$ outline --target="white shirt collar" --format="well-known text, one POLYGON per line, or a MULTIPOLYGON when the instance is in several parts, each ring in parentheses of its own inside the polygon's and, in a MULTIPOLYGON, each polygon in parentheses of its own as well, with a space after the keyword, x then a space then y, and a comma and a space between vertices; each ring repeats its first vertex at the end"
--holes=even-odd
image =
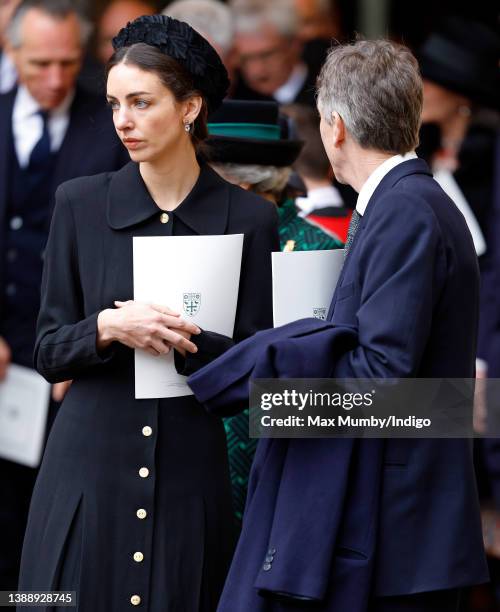
POLYGON ((341 196, 338 190, 332 185, 309 190, 306 197, 297 197, 295 201, 296 205, 301 211, 299 215, 304 218, 314 210, 330 207, 342 207, 344 204, 341 196))
MULTIPOLYGON (((13 117, 14 121, 21 120, 30 117, 35 114, 40 110, 40 106, 24 85, 19 85, 13 111, 13 117)), ((50 119, 63 115, 67 115, 75 95, 75 91, 71 90, 61 104, 50 112, 50 119)))
POLYGON ((293 69, 289 78, 286 83, 285 83, 274 92, 273 96, 276 101, 281 104, 288 104, 293 102, 307 79, 308 71, 306 64, 302 63, 298 63, 293 69))
MULTIPOLYGON (((19 85, 15 99, 12 117, 12 126, 15 148, 19 163, 23 167, 27 167, 31 152, 43 133, 43 122, 41 117, 37 114, 40 109, 39 105, 24 85, 19 85)), ((70 116, 69 110, 76 92, 72 90, 59 106, 51 111, 48 125, 51 141, 51 149, 54 153, 59 149, 63 141, 69 124, 70 116)))
POLYGON ((384 177, 394 168, 401 163, 418 157, 413 151, 402 155, 398 154, 387 159, 373 171, 363 185, 358 195, 356 206, 356 211, 362 216, 365 212, 368 203, 376 189, 384 177))

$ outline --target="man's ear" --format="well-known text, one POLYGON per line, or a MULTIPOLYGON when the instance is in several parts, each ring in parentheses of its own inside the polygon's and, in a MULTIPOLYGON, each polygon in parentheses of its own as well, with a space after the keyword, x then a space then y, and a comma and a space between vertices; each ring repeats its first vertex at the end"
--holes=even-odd
POLYGON ((332 139, 334 147, 339 147, 345 141, 346 135, 346 130, 344 122, 340 115, 335 111, 332 114, 332 139))

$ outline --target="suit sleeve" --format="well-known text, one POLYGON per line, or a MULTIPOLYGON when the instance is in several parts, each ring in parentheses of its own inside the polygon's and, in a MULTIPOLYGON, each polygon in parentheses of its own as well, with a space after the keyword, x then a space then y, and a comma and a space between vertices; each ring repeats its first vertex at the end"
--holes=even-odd
MULTIPOLYGON (((417 371, 431 330, 434 306, 446 277, 444 251, 440 228, 432 210, 425 203, 414 196, 403 194, 403 198, 387 197, 363 229, 366 233, 360 246, 359 265, 359 283, 361 288, 360 305, 356 315, 359 343, 356 348, 346 353, 333 365, 332 376, 351 378, 394 378, 411 376, 417 371)), ((342 302, 337 301, 335 308, 343 308, 342 302)), ((335 309, 332 320, 335 324, 335 309)))
POLYGON ((272 284, 271 253, 279 250, 278 217, 275 207, 266 202, 256 204, 262 207, 259 222, 254 224, 252 231, 246 234, 242 260, 238 301, 233 339, 210 331, 203 331, 200 335, 190 338, 199 348, 197 354, 188 354, 184 360, 176 353, 176 366, 180 374, 190 375, 206 365, 237 343, 260 330, 269 328, 273 326, 272 307, 272 284))
POLYGON ((85 317, 83 310, 83 297, 80 283, 77 238, 72 210, 64 189, 61 185, 56 192, 56 203, 46 250, 41 292, 41 305, 37 325, 37 337, 35 345, 34 360, 36 369, 51 383, 75 378, 89 368, 103 364, 112 358, 112 349, 104 354, 97 353, 96 345, 98 312, 85 317))

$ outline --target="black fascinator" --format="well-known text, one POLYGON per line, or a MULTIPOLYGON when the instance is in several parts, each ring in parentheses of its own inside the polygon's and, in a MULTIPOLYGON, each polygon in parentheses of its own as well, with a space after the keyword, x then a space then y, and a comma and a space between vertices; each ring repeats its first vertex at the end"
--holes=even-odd
POLYGON ((227 72, 218 54, 208 41, 186 23, 164 15, 146 15, 138 18, 126 25, 112 41, 114 51, 139 43, 144 43, 155 47, 165 54, 178 61, 191 74, 195 86, 206 98, 210 111, 214 110, 219 106, 226 95, 229 87, 229 80, 227 72))

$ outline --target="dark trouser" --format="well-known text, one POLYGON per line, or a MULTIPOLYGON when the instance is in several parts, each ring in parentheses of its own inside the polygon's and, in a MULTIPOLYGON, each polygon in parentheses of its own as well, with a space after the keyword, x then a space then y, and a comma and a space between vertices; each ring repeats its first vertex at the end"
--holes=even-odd
POLYGON ((451 589, 403 596, 374 598, 369 607, 369 612, 458 612, 460 608, 460 601, 461 589, 451 589))

